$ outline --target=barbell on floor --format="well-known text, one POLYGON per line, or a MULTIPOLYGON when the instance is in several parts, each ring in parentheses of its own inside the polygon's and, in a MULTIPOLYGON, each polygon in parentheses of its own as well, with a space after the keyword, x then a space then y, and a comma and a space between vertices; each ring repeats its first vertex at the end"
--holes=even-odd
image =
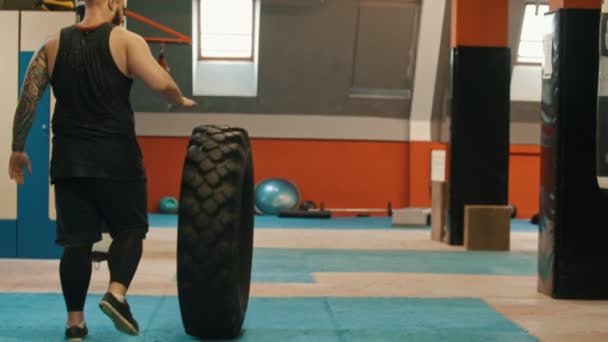
POLYGON ((320 208, 316 209, 310 209, 310 211, 326 211, 334 213, 358 213, 362 214, 381 213, 387 213, 387 216, 392 216, 393 212, 392 202, 388 202, 387 208, 383 209, 377 208, 325 208, 324 202, 321 201, 320 208))
POLYGON ((369 214, 378 213, 385 213, 389 217, 393 215, 393 207, 391 202, 388 203, 387 208, 383 209, 379 208, 325 208, 324 202, 321 203, 319 208, 309 206, 301 209, 289 209, 281 210, 278 217, 288 217, 311 218, 331 218, 333 213, 357 213, 357 216, 369 216, 369 214))

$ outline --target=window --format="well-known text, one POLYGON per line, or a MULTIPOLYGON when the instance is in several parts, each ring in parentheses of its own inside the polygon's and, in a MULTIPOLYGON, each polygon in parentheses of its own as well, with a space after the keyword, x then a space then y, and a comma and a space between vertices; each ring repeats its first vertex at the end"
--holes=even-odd
POLYGON ((359 11, 357 19, 355 50, 352 84, 350 98, 374 98, 406 100, 410 100, 415 64, 414 58, 416 54, 418 33, 418 23, 421 3, 407 0, 392 1, 362 0, 359 3, 359 11))
POLYGON ((199 59, 232 60, 252 60, 254 53, 254 0, 199 0, 199 8, 200 48, 199 59))
POLYGON ((518 63, 525 63, 542 64, 544 53, 544 33, 546 32, 545 27, 548 23, 545 19, 545 14, 548 10, 548 5, 542 5, 538 6, 538 13, 536 4, 526 4, 518 52, 518 63))

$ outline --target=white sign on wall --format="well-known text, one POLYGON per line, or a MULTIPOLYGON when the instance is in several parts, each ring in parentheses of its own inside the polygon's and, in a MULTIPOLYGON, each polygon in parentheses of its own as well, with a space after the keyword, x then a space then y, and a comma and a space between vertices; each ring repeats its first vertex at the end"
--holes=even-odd
POLYGON ((431 182, 445 182, 446 164, 446 151, 442 150, 433 150, 431 153, 431 182))
POLYGON ((544 23, 543 48, 544 56, 542 64, 543 74, 543 79, 550 79, 553 74, 553 63, 552 65, 553 55, 554 21, 555 15, 554 13, 550 13, 545 15, 544 23))
POLYGON ((553 67, 552 63, 553 53, 553 33, 548 33, 544 35, 544 57, 542 65, 543 73, 543 79, 551 79, 553 72, 552 67, 553 67))

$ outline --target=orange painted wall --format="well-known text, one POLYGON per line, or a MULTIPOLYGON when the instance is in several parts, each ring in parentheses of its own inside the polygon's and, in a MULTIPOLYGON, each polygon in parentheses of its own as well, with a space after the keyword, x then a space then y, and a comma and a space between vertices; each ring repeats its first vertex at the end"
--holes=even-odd
MULTIPOLYGON (((284 177, 293 181, 301 188, 303 200, 324 201, 327 207, 351 207, 384 208, 389 200, 396 207, 430 207, 430 157, 432 149, 446 149, 444 144, 424 142, 317 141, 308 140, 252 139, 256 183, 268 177, 284 177)), ((149 179, 149 211, 157 211, 159 199, 163 196, 172 196, 178 198, 184 152, 188 142, 187 138, 162 138, 140 137, 139 141, 143 151, 149 179)), ((520 218, 528 218, 538 212, 538 196, 540 184, 540 149, 536 146, 511 146, 509 201, 517 206, 520 218)))
POLYGON ((509 0, 452 0, 452 30, 451 43, 452 47, 463 46, 490 47, 508 47, 509 41, 508 16, 509 0))
MULTIPOLYGON (((518 218, 529 218, 539 212, 540 166, 540 147, 534 146, 512 145, 510 150, 509 171, 509 202, 514 204, 518 210, 518 218)), ((422 142, 410 142, 410 207, 430 207, 431 203, 430 192, 430 155, 432 150, 446 150, 446 144, 422 142)))
POLYGON ((446 150, 446 145, 444 144, 428 142, 409 142, 410 154, 410 167, 409 194, 410 192, 409 205, 412 207, 430 207, 431 203, 431 182, 430 178, 431 172, 431 156, 432 150, 446 150))
POLYGON ((141 136, 138 140, 144 156, 144 162, 148 178, 148 211, 157 213, 159 200, 164 196, 171 196, 179 199, 179 190, 184 160, 184 154, 187 149, 189 138, 143 138, 141 136))
POLYGON ((584 9, 600 9, 601 7, 602 0, 549 0, 549 6, 550 10, 560 9, 561 8, 584 9))
POLYGON ((510 202, 515 204, 518 209, 518 216, 528 218, 539 212, 540 171, 540 146, 516 146, 511 146, 511 151, 509 173, 509 196, 510 202))
MULTIPOLYGON (((346 207, 385 208, 389 200, 396 207, 406 207, 408 200, 408 143, 404 142, 319 141, 309 140, 252 139, 252 150, 254 161, 254 171, 256 182, 269 177, 283 177, 291 180, 299 186, 304 200, 324 201, 326 207, 346 207)), ((159 199, 163 196, 172 196, 178 198, 184 152, 188 142, 188 138, 158 138, 140 137, 139 142, 142 148, 149 180, 149 211, 157 211, 159 199)))
POLYGON ((408 144, 404 142, 321 141, 309 140, 288 140, 254 139, 252 143, 256 179, 261 180, 268 177, 285 177, 295 182, 300 187, 303 199, 318 202, 323 201, 327 207, 373 208, 384 208, 389 201, 399 208, 407 204, 407 188, 408 144))

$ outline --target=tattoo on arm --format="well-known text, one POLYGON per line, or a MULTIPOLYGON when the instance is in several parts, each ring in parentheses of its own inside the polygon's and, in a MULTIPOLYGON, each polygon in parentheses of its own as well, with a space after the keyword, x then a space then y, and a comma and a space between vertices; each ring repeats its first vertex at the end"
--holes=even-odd
POLYGON ((44 44, 34 56, 28 68, 26 76, 23 84, 22 93, 16 111, 14 121, 13 132, 12 151, 17 152, 24 151, 25 144, 27 137, 35 118, 35 114, 38 103, 43 95, 49 82, 48 65, 47 55, 44 44))

